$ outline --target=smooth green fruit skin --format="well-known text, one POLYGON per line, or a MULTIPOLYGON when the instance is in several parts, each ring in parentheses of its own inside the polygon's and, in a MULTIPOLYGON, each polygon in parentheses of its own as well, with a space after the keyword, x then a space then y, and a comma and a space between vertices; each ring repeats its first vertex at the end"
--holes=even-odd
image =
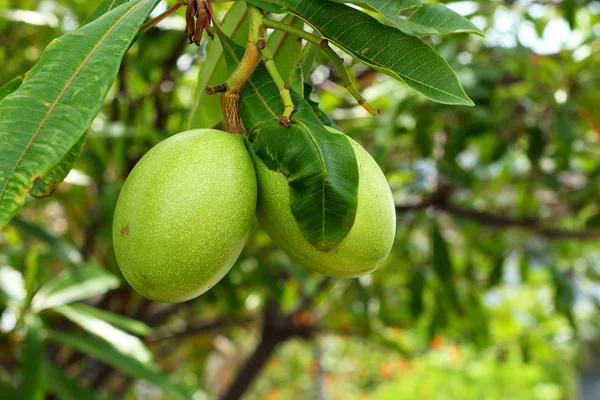
POLYGON ((390 187, 383 173, 375 161, 366 150, 352 139, 348 138, 354 148, 359 168, 358 204, 355 222, 349 233, 338 245, 328 252, 320 252, 304 239, 291 211, 288 181, 282 173, 271 170, 250 150, 257 173, 258 189, 257 218, 277 246, 297 262, 325 275, 340 278, 351 278, 365 275, 377 269, 390 253, 394 240, 396 228, 395 207, 390 187))
POLYGON ((152 300, 168 303, 182 302, 197 297, 211 288, 228 272, 241 253, 251 226, 256 205, 257 189, 255 171, 241 135, 233 135, 217 130, 192 130, 172 136, 151 149, 137 164, 125 182, 116 205, 113 226, 113 240, 116 257, 122 273, 131 286, 142 295, 152 300))

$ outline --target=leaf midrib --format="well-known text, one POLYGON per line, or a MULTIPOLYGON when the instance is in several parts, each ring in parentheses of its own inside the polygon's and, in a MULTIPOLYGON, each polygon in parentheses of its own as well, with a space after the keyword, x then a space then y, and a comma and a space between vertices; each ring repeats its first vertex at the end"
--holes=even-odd
POLYGON ((116 21, 114 25, 105 33, 69 79, 64 87, 47 112, 29 141, 4 183, 0 195, 0 201, 4 196, 9 183, 14 175, 17 168, 19 166, 25 155, 30 148, 40 130, 41 130, 60 100, 66 91, 88 61, 95 53, 98 48, 112 31, 132 12, 146 2, 144 0, 135 5, 116 21))
POLYGON ((305 130, 312 143, 316 150, 318 154, 319 161, 321 165, 323 173, 322 182, 322 201, 323 213, 321 235, 321 249, 325 248, 325 224, 326 216, 325 218, 326 206, 325 193, 328 171, 324 161, 324 156, 322 153, 320 146, 317 145, 316 140, 313 136, 310 131, 305 124, 298 120, 294 120, 301 128, 305 130))

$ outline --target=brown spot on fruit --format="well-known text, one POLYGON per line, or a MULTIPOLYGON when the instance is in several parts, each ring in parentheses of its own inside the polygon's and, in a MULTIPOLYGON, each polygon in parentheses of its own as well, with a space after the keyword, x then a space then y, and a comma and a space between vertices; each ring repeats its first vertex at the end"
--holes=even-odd
POLYGON ((126 225, 125 227, 121 229, 121 237, 127 236, 128 238, 130 232, 129 225, 126 225))

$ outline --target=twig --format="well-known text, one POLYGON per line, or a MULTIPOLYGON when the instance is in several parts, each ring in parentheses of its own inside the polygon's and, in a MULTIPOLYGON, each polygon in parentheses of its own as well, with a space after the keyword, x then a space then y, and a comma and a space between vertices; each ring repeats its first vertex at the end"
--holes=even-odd
POLYGON ((271 300, 266 305, 264 314, 263 325, 260 342, 250 357, 238 373, 237 378, 220 400, 236 400, 241 398, 264 367, 280 344, 292 338, 297 337, 308 339, 312 338, 316 330, 313 318, 304 314, 303 310, 310 306, 318 293, 328 285, 330 278, 324 278, 318 285, 312 296, 305 295, 300 298, 291 312, 287 314, 282 314, 279 305, 271 300))
POLYGON ((421 202, 410 205, 396 205, 396 213, 401 214, 412 211, 417 211, 433 207, 457 217, 474 221, 482 225, 495 228, 517 228, 529 231, 536 235, 551 239, 591 239, 600 237, 600 231, 572 231, 544 226, 542 221, 538 218, 534 217, 522 218, 514 218, 485 211, 480 211, 461 207, 451 203, 447 192, 437 193, 421 202))

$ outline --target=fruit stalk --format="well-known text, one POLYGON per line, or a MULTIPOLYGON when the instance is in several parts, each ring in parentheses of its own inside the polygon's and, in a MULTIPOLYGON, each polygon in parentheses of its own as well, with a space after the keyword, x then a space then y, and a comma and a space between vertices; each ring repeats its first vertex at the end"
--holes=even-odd
POLYGON ((261 28, 264 17, 261 10, 254 6, 248 5, 249 13, 249 38, 246 47, 245 53, 240 63, 236 69, 226 82, 226 91, 221 94, 221 101, 224 117, 225 130, 230 133, 235 134, 243 134, 245 131, 241 120, 239 106, 239 96, 242 90, 261 61, 261 52, 258 46, 259 41, 264 40, 264 33, 261 28))
POLYGON ((263 45, 259 45, 260 48, 264 57, 264 62, 267 69, 278 89, 284 106, 284 111, 280 119, 280 123, 286 127, 290 127, 290 118, 295 109, 291 96, 289 84, 285 82, 279 73, 275 64, 273 55, 266 45, 266 42, 262 41, 263 45))

